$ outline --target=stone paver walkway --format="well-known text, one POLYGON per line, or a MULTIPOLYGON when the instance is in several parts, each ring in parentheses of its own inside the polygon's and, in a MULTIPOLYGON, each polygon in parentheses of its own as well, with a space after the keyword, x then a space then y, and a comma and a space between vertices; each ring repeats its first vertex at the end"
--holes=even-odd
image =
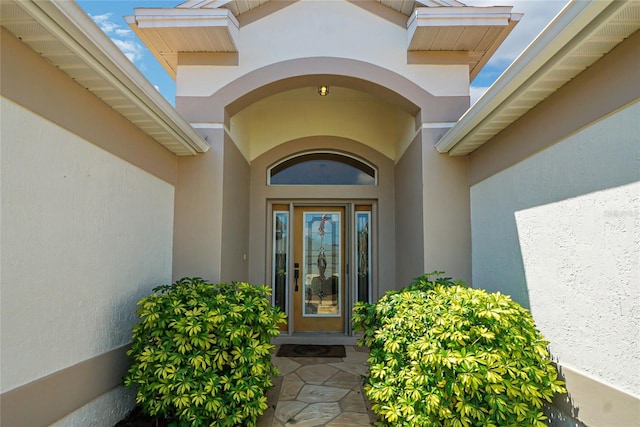
POLYGON ((346 358, 282 357, 273 357, 272 360, 282 374, 274 380, 274 386, 268 393, 269 408, 258 421, 258 427, 314 427, 318 426, 337 427, 358 427, 371 425, 375 419, 362 389, 362 375, 366 374, 368 367, 367 362, 368 350, 352 346, 345 346, 346 358))

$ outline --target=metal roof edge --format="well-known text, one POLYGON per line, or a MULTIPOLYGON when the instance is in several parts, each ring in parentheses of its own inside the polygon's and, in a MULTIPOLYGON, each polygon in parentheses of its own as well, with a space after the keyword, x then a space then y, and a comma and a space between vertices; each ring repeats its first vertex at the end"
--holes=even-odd
POLYGON ((590 22, 615 0, 602 0, 595 2, 588 2, 571 0, 516 59, 477 101, 474 105, 469 108, 458 121, 435 145, 439 153, 448 153, 466 137, 496 109, 521 87, 541 68, 557 54, 590 22))
POLYGON ((138 108, 143 111, 190 152, 194 154, 208 151, 210 146, 200 135, 151 84, 129 60, 97 26, 85 12, 73 1, 64 2, 48 0, 23 0, 18 3, 55 37, 65 44, 97 73, 107 80, 138 108))

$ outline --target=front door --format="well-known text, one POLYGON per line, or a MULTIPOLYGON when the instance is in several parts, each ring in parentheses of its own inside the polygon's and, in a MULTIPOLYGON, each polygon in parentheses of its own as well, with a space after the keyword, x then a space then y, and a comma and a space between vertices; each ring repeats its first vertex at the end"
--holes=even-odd
POLYGON ((294 210, 294 228, 293 233, 294 245, 294 275, 292 275, 293 315, 294 332, 314 331, 337 332, 344 332, 345 322, 344 313, 345 307, 345 208, 341 206, 296 206, 294 210))

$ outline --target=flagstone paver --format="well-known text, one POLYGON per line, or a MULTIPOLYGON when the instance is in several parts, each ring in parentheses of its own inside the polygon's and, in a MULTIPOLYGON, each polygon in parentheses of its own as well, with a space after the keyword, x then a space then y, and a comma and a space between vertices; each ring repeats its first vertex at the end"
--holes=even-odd
POLYGON ((312 427, 319 426, 323 426, 341 414, 341 410, 339 404, 335 402, 329 403, 319 403, 311 404, 296 415, 294 420, 290 421, 289 424, 295 424, 296 427, 302 427, 307 426, 312 427))
POLYGON ((310 384, 305 384, 295 400, 312 403, 329 402, 338 402, 349 393, 349 389, 310 384))
POLYGON ((328 427, 355 427, 366 426, 370 425, 370 420, 368 415, 361 413, 343 412, 338 416, 330 422, 325 425, 328 427))
POLYGON ((367 413, 367 409, 365 404, 364 397, 362 393, 358 391, 351 391, 347 396, 340 401, 340 405, 343 412, 358 413, 367 413))
POLYGON ((258 421, 258 427, 359 427, 370 426, 375 420, 375 416, 369 409, 368 402, 363 393, 362 384, 362 376, 368 372, 368 352, 352 346, 346 346, 346 358, 326 358, 272 357, 273 364, 281 371, 281 376, 274 379, 274 386, 267 395, 269 407, 258 421))
POLYGON ((279 400, 295 400, 303 386, 306 384, 302 381, 284 381, 281 387, 281 390, 279 396, 279 400))
POLYGON ((295 419, 296 415, 310 404, 306 402, 296 401, 278 401, 274 415, 276 419, 284 423, 288 423, 295 419))
POLYGON ((322 384, 338 372, 338 369, 332 367, 324 364, 314 365, 304 366, 298 369, 297 369, 296 373, 305 383, 310 384, 322 384))

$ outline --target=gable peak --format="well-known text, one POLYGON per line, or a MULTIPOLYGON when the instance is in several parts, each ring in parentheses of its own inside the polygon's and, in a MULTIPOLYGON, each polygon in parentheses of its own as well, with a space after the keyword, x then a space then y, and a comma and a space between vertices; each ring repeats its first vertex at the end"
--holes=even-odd
MULTIPOLYGON (((233 15, 237 17, 242 14, 272 1, 273 0, 188 0, 175 7, 179 8, 200 9, 213 9, 224 8, 230 10, 233 15)), ((368 0, 370 1, 381 4, 405 15, 410 16, 416 7, 463 7, 467 5, 457 0, 405 0, 401 1, 395 0, 368 0)), ((286 0, 290 3, 294 2, 299 0, 286 0)), ((349 1, 367 1, 365 0, 346 0, 349 1)))

